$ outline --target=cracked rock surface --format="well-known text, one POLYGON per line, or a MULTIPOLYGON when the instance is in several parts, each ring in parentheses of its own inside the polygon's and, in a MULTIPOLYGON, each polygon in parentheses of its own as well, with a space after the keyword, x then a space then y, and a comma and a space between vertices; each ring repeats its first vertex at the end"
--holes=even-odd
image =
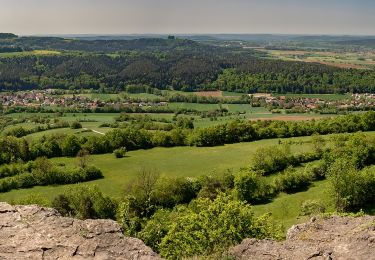
POLYGON ((278 242, 267 240, 246 239, 241 244, 230 249, 230 254, 237 259, 281 260, 286 259, 310 259, 319 260, 340 259, 366 260, 375 259, 375 217, 371 216, 361 217, 340 217, 337 216, 328 218, 312 218, 309 223, 296 225, 289 229, 287 235, 287 239, 282 242, 278 242))
POLYGON ((155 253, 140 240, 135 238, 125 237, 121 232, 121 228, 115 221, 109 220, 80 220, 61 216, 56 210, 37 206, 14 206, 0 202, 0 259, 113 259, 138 259, 142 260, 157 259, 161 258, 155 253))

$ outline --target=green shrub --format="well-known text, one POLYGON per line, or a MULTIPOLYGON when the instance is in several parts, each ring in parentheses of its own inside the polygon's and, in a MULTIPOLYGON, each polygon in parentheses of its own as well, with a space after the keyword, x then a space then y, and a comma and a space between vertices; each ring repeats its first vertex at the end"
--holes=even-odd
POLYGON ((173 212, 164 209, 160 209, 148 220, 144 228, 139 232, 137 236, 147 245, 157 252, 160 252, 160 244, 163 238, 167 235, 172 223, 174 218, 177 217, 177 213, 174 210, 173 212))
POLYGON ((159 246, 161 256, 170 259, 178 259, 200 255, 209 255, 215 252, 222 252, 232 245, 239 243, 245 238, 256 238, 260 239, 267 238, 281 238, 281 229, 274 226, 268 216, 255 217, 251 208, 248 204, 234 199, 230 196, 221 194, 213 201, 208 199, 200 198, 192 202, 188 207, 182 208, 178 208, 178 214, 173 219, 167 233, 161 240, 159 246))
POLYGON ((284 192, 291 193, 303 190, 307 188, 311 184, 312 178, 310 174, 306 173, 304 169, 300 169, 296 170, 297 169, 290 168, 285 171, 274 179, 274 187, 279 191, 284 192))
POLYGON ((113 151, 114 154, 116 158, 121 158, 125 157, 125 156, 127 152, 126 148, 124 147, 120 147, 122 148, 119 148, 113 151))
POLYGON ((336 209, 340 212, 356 211, 367 206, 375 201, 375 171, 369 167, 359 171, 356 167, 352 157, 348 158, 339 158, 330 166, 328 176, 331 186, 331 194, 334 200, 336 209))
POLYGON ((236 195, 238 199, 245 201, 249 203, 254 203, 269 199, 271 197, 275 194, 272 187, 266 183, 263 177, 253 171, 242 171, 235 175, 234 184, 234 190, 236 195))
POLYGON ((81 129, 82 128, 82 124, 81 123, 77 121, 73 121, 70 125, 70 128, 73 129, 81 129))
POLYGON ((108 197, 104 196, 97 186, 77 186, 67 190, 63 194, 59 194, 52 202, 52 206, 58 210, 61 214, 65 215, 72 216, 82 219, 94 219, 98 218, 103 219, 115 219, 116 216, 117 204, 115 201, 108 197))
POLYGON ((305 216, 310 216, 319 214, 324 213, 326 209, 324 205, 324 204, 319 201, 315 200, 307 200, 302 203, 300 210, 301 211, 300 215, 305 216))

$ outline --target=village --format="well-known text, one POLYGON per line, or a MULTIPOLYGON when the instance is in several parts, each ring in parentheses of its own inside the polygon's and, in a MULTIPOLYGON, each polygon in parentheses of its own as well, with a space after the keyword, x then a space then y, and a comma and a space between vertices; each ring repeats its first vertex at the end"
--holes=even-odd
POLYGON ((271 109, 281 109, 294 110, 299 112, 308 112, 317 111, 323 109, 331 108, 339 110, 349 110, 353 111, 368 110, 371 108, 375 107, 375 94, 370 94, 366 93, 362 94, 347 94, 347 98, 338 100, 333 100, 325 99, 314 97, 298 97, 276 96, 271 95, 273 94, 260 93, 251 95, 253 103, 256 102, 271 109))
MULTIPOLYGON (((14 107, 43 108, 50 107, 75 108, 93 110, 98 108, 109 107, 116 109, 127 107, 166 107, 170 104, 162 99, 158 100, 154 100, 135 98, 120 96, 115 99, 103 100, 99 98, 91 98, 90 95, 78 94, 65 94, 63 92, 52 89, 47 89, 43 90, 36 90, 17 92, 8 92, 0 93, 0 103, 3 109, 14 107)), ((249 106, 260 106, 265 107, 272 111, 284 110, 289 113, 297 112, 300 113, 319 112, 325 109, 330 109, 348 111, 356 111, 369 110, 375 107, 375 94, 346 94, 346 98, 336 99, 326 99, 317 97, 299 96, 275 95, 267 93, 248 94, 251 97, 249 106)))
POLYGON ((36 108, 41 107, 54 107, 77 108, 81 108, 93 110, 102 107, 111 107, 115 108, 124 107, 142 107, 165 106, 169 103, 165 102, 156 102, 133 100, 134 99, 124 100, 118 99, 116 100, 104 101, 97 98, 93 99, 86 96, 77 94, 67 95, 57 95, 54 90, 50 89, 44 90, 37 90, 17 92, 0 93, 0 103, 4 109, 11 107, 32 107, 36 108))

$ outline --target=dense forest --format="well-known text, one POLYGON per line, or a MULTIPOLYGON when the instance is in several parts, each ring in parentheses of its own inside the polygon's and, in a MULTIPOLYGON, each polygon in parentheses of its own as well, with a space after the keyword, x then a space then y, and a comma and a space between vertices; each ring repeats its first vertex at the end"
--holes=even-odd
POLYGON ((220 89, 246 93, 263 92, 292 93, 318 93, 375 92, 375 72, 368 70, 341 69, 319 64, 273 60, 264 59, 260 54, 254 51, 231 47, 219 47, 171 37, 167 39, 105 40, 81 40, 50 37, 25 37, 13 38, 9 35, 4 39, 0 39, 0 52, 6 51, 10 53, 17 51, 20 55, 0 56, 0 90, 47 88, 79 89, 84 88, 102 89, 104 91, 113 91, 124 90, 129 84, 143 84, 160 89, 173 89, 186 91, 220 89), (34 50, 55 50, 61 53, 39 55, 22 54, 34 50))

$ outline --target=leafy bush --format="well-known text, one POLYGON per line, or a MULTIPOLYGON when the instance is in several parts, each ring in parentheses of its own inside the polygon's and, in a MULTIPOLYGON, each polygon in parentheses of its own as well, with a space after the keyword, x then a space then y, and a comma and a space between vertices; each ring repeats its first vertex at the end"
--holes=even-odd
POLYGON ((82 128, 82 124, 81 123, 77 121, 73 121, 70 125, 70 128, 73 129, 81 129, 82 128))
POLYGON ((52 203, 52 207, 56 208, 61 214, 68 216, 73 216, 82 219, 94 219, 98 218, 103 219, 115 219, 116 216, 117 204, 116 202, 108 197, 104 196, 97 186, 76 186, 59 195, 54 199, 52 203))
POLYGON ((274 191, 272 187, 266 183, 264 179, 259 175, 253 171, 242 171, 235 175, 234 184, 234 191, 238 199, 245 201, 249 203, 254 203, 262 201, 268 199, 274 195, 274 191))
POLYGON ((190 178, 166 178, 164 177, 159 179, 156 185, 156 190, 153 196, 152 201, 159 207, 172 208, 179 204, 183 204, 188 203, 195 198, 196 198, 199 191, 201 187, 198 181, 194 179, 190 178))
POLYGON ((160 252, 160 248, 159 246, 163 238, 167 235, 172 223, 174 218, 178 216, 176 211, 171 211, 163 209, 160 209, 148 220, 141 232, 136 235, 147 245, 157 252, 160 252))
POLYGON ((282 145, 278 145, 267 147, 262 147, 256 150, 252 158, 252 162, 251 169, 260 173, 266 175, 283 170, 289 166, 296 166, 302 163, 311 161, 319 159, 320 155, 316 153, 308 153, 302 154, 292 155, 290 150, 290 146, 286 144, 282 145))
POLYGON ((199 184, 199 189, 198 197, 203 198, 208 198, 212 200, 216 198, 219 193, 228 191, 234 187, 234 175, 229 171, 222 173, 217 173, 210 175, 201 176, 198 180, 199 184))
POLYGON ((311 184, 312 178, 310 174, 306 173, 304 169, 300 169, 296 170, 296 169, 291 168, 286 170, 286 171, 279 175, 274 179, 274 187, 279 191, 290 193, 300 191, 306 189, 311 184))
POLYGON ((281 229, 274 226, 268 216, 255 217, 250 206, 243 202, 236 200, 229 196, 221 194, 213 201, 208 199, 200 198, 194 201, 187 207, 178 209, 178 214, 173 220, 166 235, 161 240, 159 246, 161 256, 170 259, 192 257, 198 255, 208 255, 217 252, 222 252, 231 245, 239 243, 245 238, 256 238, 260 239, 267 238, 281 238, 281 229))
POLYGON ((300 210, 301 211, 300 215, 305 216, 310 216, 319 214, 324 213, 326 209, 324 205, 324 204, 319 201, 315 200, 307 200, 302 203, 300 210))
POLYGON ((77 154, 81 149, 81 145, 76 135, 69 135, 67 136, 66 136, 61 145, 61 150, 63 155, 66 156, 76 156, 77 154))
POLYGON ((346 158, 339 158, 333 163, 329 169, 328 178, 330 182, 332 195, 337 210, 343 212, 359 210, 362 207, 366 207, 369 203, 373 203, 375 199, 375 172, 373 169, 367 168, 363 170, 359 170, 356 168, 352 158, 346 158))
POLYGON ((114 154, 116 158, 121 158, 125 157, 127 151, 125 147, 120 147, 122 148, 119 148, 113 151, 114 154))

